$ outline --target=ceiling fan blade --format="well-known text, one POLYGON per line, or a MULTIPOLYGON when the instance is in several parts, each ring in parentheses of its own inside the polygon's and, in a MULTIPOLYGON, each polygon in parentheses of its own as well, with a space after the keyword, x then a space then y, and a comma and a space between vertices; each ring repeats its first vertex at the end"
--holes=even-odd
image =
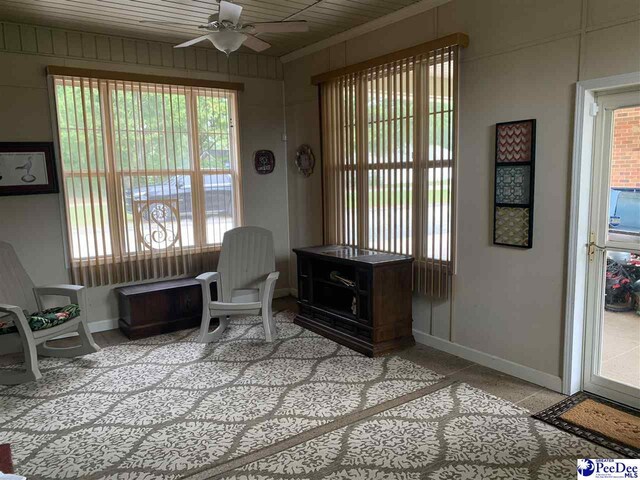
POLYGON ((245 25, 245 27, 252 28, 252 33, 273 33, 296 32, 304 32, 308 31, 309 27, 306 21, 285 21, 281 22, 258 22, 245 25))
POLYGON ((235 25, 238 23, 242 11, 242 7, 225 0, 221 0, 220 3, 219 17, 219 21, 227 21, 235 25))
POLYGON ((193 27, 197 27, 197 25, 188 23, 177 22, 169 21, 160 21, 144 20, 140 20, 139 23, 142 24, 163 25, 175 25, 193 27))
POLYGON ((191 46, 196 44, 202 41, 209 39, 209 35, 204 35, 199 37, 198 37, 178 45, 174 46, 174 48, 182 48, 191 46))
POLYGON ((248 34, 244 34, 248 37, 244 40, 243 45, 255 51, 259 52, 263 51, 267 49, 272 45, 258 38, 248 34))

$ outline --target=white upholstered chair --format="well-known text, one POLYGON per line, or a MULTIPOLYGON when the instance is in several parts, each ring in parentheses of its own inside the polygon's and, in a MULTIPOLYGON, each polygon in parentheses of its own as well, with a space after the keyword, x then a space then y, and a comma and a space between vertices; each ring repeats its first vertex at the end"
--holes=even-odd
POLYGON ((87 326, 85 288, 81 286, 71 285, 56 285, 41 287, 35 287, 19 260, 12 246, 5 242, 0 242, 0 340, 5 345, 21 343, 25 359, 25 371, 21 373, 7 371, 0 373, 0 384, 17 384, 39 379, 43 375, 39 372, 37 355, 57 357, 72 357, 95 352, 101 349, 94 342, 87 326), (59 315, 53 314, 54 320, 47 324, 45 316, 51 317, 51 315, 31 315, 37 312, 43 313, 42 297, 51 295, 67 297, 72 305, 61 311, 59 315), (80 338, 80 345, 71 347, 52 347, 47 345, 46 341, 71 332, 77 332, 80 338))
POLYGON ((229 317, 233 315, 262 315, 266 341, 271 342, 277 336, 272 313, 272 302, 276 281, 280 275, 275 270, 275 257, 272 232, 258 227, 239 227, 228 231, 224 235, 217 271, 201 274, 197 278, 201 285, 203 294, 203 308, 202 321, 198 341, 206 343, 218 340, 228 325, 229 317), (217 285, 217 301, 211 301, 210 287, 214 281, 217 285), (209 333, 210 318, 219 318, 219 326, 209 333))

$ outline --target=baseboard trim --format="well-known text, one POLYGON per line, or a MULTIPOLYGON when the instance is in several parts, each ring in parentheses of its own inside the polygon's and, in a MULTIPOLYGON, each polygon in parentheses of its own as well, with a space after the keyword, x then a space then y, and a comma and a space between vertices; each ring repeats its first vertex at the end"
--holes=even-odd
POLYGON ((112 319, 107 319, 88 323, 89 329, 91 333, 96 333, 111 330, 118 329, 118 318, 112 319))
POLYGON ((288 288, 283 288, 281 289, 276 289, 274 292, 274 298, 280 298, 285 297, 290 295, 290 289, 288 288))
MULTIPOLYGON (((114 318, 112 319, 108 319, 97 321, 90 321, 88 324, 91 333, 96 333, 111 330, 118 329, 118 318, 114 318)), ((276 289, 274 292, 274 298, 278 298, 285 297, 290 295, 290 289, 286 288, 276 289)))
MULTIPOLYGON (((89 321, 88 326, 91 333, 96 333, 118 329, 118 318, 114 318, 112 319, 107 319, 95 321, 89 321)), ((20 342, 11 342, 4 338, 0 338, 0 355, 5 354, 16 353, 21 351, 21 346, 20 342)), ((292 289, 288 288, 283 288, 274 290, 274 298, 282 298, 293 294, 292 289)), ((75 336, 75 331, 70 333, 64 334, 56 338, 65 338, 75 336)), ((295 295, 297 298, 297 290, 295 290, 295 295)))
MULTIPOLYGON (((0 355, 18 353, 22 351, 22 345, 21 341, 12 335, 10 336, 0 336, 0 355)), ((91 333, 95 333, 117 329, 118 327, 118 318, 92 322, 88 322, 88 326, 91 333)), ((75 332, 69 332, 56 337, 59 339, 72 337, 78 334, 75 332)))
POLYGON ((479 351, 474 349, 433 336, 419 330, 414 329, 413 332, 416 342, 460 357, 474 362, 478 364, 544 387, 557 392, 562 392, 562 380, 559 376, 555 376, 502 358, 479 351))
MULTIPOLYGON (((97 321, 90 321, 88 324, 91 333, 96 333, 111 330, 118 329, 118 318, 113 319, 108 319, 97 321)), ((274 298, 278 298, 285 297, 290 295, 290 289, 286 288, 276 289, 274 292, 274 298)))
MULTIPOLYGON (((93 334, 106 331, 118 329, 118 318, 108 319, 97 321, 92 322, 88 322, 89 331, 93 334)), ((64 334, 56 338, 60 339, 75 336, 78 334, 75 332, 69 332, 71 333, 64 334)))

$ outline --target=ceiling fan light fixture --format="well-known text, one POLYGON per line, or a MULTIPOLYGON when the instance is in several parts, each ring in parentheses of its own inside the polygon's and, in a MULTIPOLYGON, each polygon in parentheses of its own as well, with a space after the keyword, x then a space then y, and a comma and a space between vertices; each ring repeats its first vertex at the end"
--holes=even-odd
POLYGON ((229 55, 231 53, 238 50, 247 37, 245 34, 229 30, 222 30, 208 36, 213 45, 219 50, 229 55))
MULTIPOLYGON (((221 51, 228 56, 237 50, 243 45, 256 52, 261 52, 271 47, 269 43, 256 36, 261 33, 276 33, 299 32, 308 31, 308 24, 304 21, 256 22, 252 24, 243 24, 240 19, 243 8, 239 5, 235 4, 228 0, 216 0, 219 4, 219 11, 209 16, 206 24, 201 25, 197 27, 211 32, 174 46, 174 48, 183 48, 192 46, 204 41, 209 40, 217 50, 221 51)), ((163 25, 168 22, 159 22, 163 25)))

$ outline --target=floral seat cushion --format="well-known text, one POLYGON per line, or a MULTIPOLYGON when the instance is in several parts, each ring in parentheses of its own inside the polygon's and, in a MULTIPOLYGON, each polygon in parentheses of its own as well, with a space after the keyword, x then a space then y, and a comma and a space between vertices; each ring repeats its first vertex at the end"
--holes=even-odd
MULTIPOLYGON (((54 327, 64 323, 79 316, 81 312, 78 304, 70 304, 63 307, 56 307, 47 309, 41 312, 37 312, 32 314, 24 313, 27 320, 32 331, 42 330, 54 327)), ((14 324, 13 317, 10 316, 0 317, 0 335, 19 332, 14 324)))

